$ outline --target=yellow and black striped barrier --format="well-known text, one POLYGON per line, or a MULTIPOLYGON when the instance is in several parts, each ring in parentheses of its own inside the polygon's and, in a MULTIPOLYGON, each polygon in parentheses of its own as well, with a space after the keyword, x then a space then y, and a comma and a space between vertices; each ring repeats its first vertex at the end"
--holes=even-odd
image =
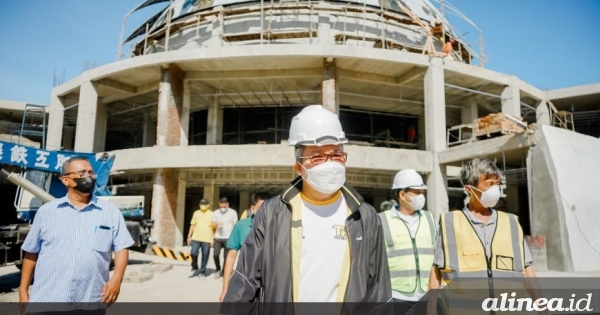
POLYGON ((152 249, 153 253, 157 256, 175 260, 182 261, 191 261, 191 256, 189 253, 181 252, 177 252, 171 249, 170 248, 157 246, 156 245, 152 247, 152 249))

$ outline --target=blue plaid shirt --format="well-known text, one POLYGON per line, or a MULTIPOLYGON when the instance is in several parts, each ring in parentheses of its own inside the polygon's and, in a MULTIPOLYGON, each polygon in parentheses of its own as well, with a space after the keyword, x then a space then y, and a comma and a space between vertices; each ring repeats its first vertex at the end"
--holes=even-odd
POLYGON ((30 302, 100 302, 102 290, 109 278, 109 267, 113 252, 128 248, 134 243, 126 227, 124 219, 119 210, 112 204, 94 197, 83 209, 77 210, 65 196, 44 205, 38 210, 30 231, 21 249, 30 253, 39 253, 34 275, 34 282, 30 295, 30 302))

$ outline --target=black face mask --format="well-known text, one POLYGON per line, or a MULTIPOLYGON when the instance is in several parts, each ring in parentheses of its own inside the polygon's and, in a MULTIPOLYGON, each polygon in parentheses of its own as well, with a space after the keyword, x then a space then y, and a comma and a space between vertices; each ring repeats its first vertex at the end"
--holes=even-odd
POLYGON ((76 190, 83 193, 90 193, 94 190, 95 184, 95 179, 91 177, 85 177, 81 178, 77 178, 72 180, 77 184, 74 188, 76 190))

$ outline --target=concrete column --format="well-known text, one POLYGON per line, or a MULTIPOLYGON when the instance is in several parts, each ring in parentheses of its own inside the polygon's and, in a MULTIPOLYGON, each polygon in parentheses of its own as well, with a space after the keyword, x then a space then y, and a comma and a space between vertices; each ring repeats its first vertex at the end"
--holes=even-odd
POLYGON ((478 109, 476 101, 474 99, 470 99, 466 101, 465 101, 462 108, 461 109, 461 123, 464 124, 469 124, 473 123, 474 120, 478 118, 478 109))
POLYGON ((521 117, 521 112, 520 107, 521 109, 520 98, 520 90, 517 84, 514 76, 510 77, 509 85, 505 87, 501 94, 502 100, 502 113, 510 115, 514 117, 521 117))
POLYGON ((145 147, 150 147, 155 145, 156 143, 157 127, 157 122, 152 120, 148 117, 144 117, 143 129, 143 133, 142 146, 145 147))
POLYGON ((47 134, 46 145, 46 149, 51 150, 57 150, 61 149, 62 145, 63 128, 64 118, 64 107, 60 98, 53 92, 51 97, 51 101, 49 111, 48 129, 47 134))
POLYGON ((446 125, 438 123, 446 121, 445 101, 444 70, 441 58, 432 58, 424 79, 425 107, 425 132, 426 150, 433 154, 433 169, 427 178, 428 194, 427 209, 438 217, 440 213, 448 212, 448 202, 446 172, 446 166, 438 163, 438 152, 445 150, 447 146, 446 141, 446 125))
MULTIPOLYGON (((155 173, 152 198, 152 218, 156 221, 152 232, 153 238, 159 246, 172 247, 181 244, 183 228, 183 214, 182 210, 185 204, 185 181, 180 180, 180 172, 176 169, 157 169, 155 173)), ((183 81, 184 73, 175 65, 171 64, 167 67, 162 69, 157 114, 157 146, 180 146, 181 124, 181 116, 183 97, 183 81)))
POLYGON ((223 121, 223 110, 219 108, 218 103, 218 98, 215 97, 214 102, 209 105, 207 119, 207 134, 206 145, 219 145, 222 143, 223 121))
POLYGON ((96 127, 94 133, 94 152, 100 152, 105 151, 105 146, 107 130, 107 105, 99 103, 97 106, 96 119, 96 127))
POLYGON ((322 45, 334 44, 334 36, 331 35, 331 29, 330 14, 326 13, 321 13, 317 16, 318 20, 318 30, 317 34, 318 38, 318 43, 322 45))
POLYGON ((339 107, 337 103, 336 90, 336 69, 335 62, 333 59, 330 61, 325 59, 324 66, 324 75, 322 83, 322 106, 326 109, 338 115, 339 115, 339 107))
POLYGON ((183 170, 179 170, 179 176, 177 186, 177 191, 176 212, 175 218, 176 220, 177 230, 175 234, 175 242, 176 246, 182 246, 185 240, 184 234, 186 221, 185 223, 186 187, 186 177, 187 173, 183 170))
POLYGON ((203 191, 203 198, 205 198, 209 200, 211 207, 211 209, 216 209, 218 206, 218 201, 220 193, 220 187, 216 186, 213 184, 208 184, 204 186, 203 191))
POLYGON ((180 118, 181 116, 180 139, 180 146, 187 146, 189 142, 189 130, 190 114, 191 92, 191 82, 187 80, 184 80, 183 87, 183 97, 181 113, 180 118))
POLYGON ((250 191, 240 191, 239 194, 239 205, 237 210, 238 212, 238 216, 242 214, 243 211, 250 208, 251 204, 251 195, 250 191))
POLYGON ((552 119, 550 110, 547 101, 543 100, 544 101, 540 101, 536 108, 537 109, 536 116, 537 119, 536 122, 537 125, 551 125, 552 123, 552 119))
POLYGON ((96 126, 96 119, 98 103, 98 94, 95 85, 90 81, 86 81, 81 85, 80 90, 78 110, 77 119, 74 150, 78 152, 94 152, 94 141, 96 126))

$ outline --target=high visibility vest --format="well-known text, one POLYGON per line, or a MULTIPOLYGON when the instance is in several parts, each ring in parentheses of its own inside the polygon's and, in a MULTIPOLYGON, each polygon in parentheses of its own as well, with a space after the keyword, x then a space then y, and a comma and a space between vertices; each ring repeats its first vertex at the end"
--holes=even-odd
POLYGON ((444 280, 449 286, 444 290, 447 301, 447 314, 482 314, 481 304, 484 299, 496 297, 503 292, 523 291, 524 263, 523 233, 519 224, 517 216, 496 210, 497 216, 496 226, 491 245, 491 257, 487 257, 484 245, 478 236, 471 222, 463 211, 452 211, 441 215, 441 234, 444 253, 444 267, 441 271, 444 280))
POLYGON ((436 230, 432 214, 427 211, 419 211, 418 226, 414 238, 412 237, 408 225, 401 219, 392 215, 393 209, 379 213, 382 220, 383 229, 389 266, 392 289, 407 295, 414 294, 418 288, 422 293, 427 292, 429 277, 434 258, 434 247, 436 234, 436 230))

